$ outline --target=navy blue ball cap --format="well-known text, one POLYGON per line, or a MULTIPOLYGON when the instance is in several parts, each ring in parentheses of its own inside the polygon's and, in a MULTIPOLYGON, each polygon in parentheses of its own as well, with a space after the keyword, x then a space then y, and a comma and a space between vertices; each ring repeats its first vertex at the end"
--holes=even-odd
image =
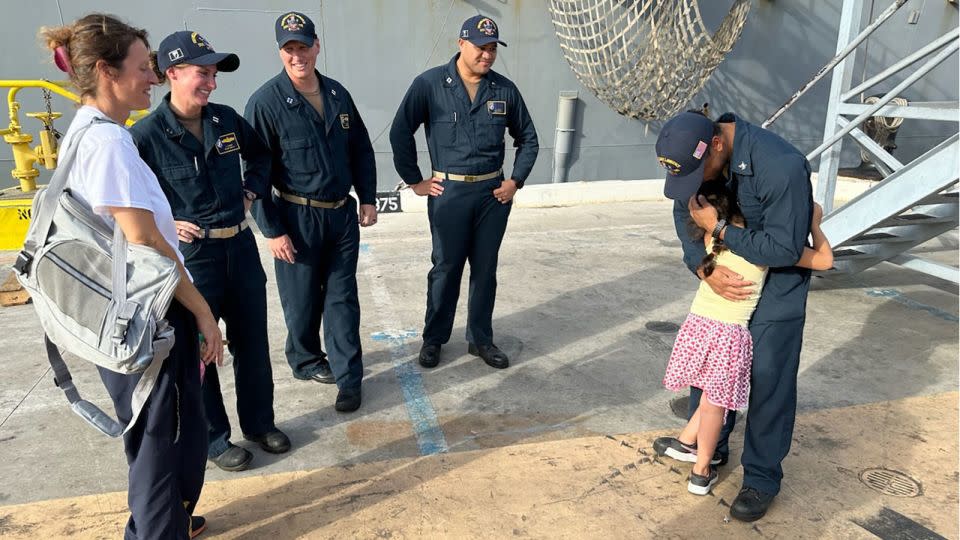
POLYGON ((184 30, 169 35, 161 41, 157 54, 157 63, 161 72, 165 72, 171 66, 182 64, 196 65, 200 66, 215 65, 220 72, 232 72, 238 69, 240 61, 238 55, 231 53, 216 53, 212 46, 202 36, 196 32, 184 30))
POLYGON ((460 32, 459 37, 479 47, 495 42, 505 47, 508 45, 499 39, 499 30, 497 25, 491 18, 481 15, 477 15, 464 21, 460 32))
POLYGON ((683 112, 670 119, 661 130, 655 146, 658 160, 667 172, 664 188, 664 195, 670 199, 686 201, 696 193, 704 179, 704 160, 707 155, 713 135, 713 122, 701 113, 683 112))
POLYGON ((289 12, 278 17, 275 24, 276 39, 279 47, 281 48, 291 41, 298 41, 305 44, 309 47, 313 46, 317 38, 315 26, 312 20, 304 14, 299 12, 289 12))

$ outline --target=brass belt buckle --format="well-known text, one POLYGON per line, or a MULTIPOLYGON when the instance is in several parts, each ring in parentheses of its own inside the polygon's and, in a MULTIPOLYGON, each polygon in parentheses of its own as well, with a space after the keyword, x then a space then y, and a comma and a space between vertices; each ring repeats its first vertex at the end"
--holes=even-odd
POLYGON ((469 182, 474 182, 479 177, 475 175, 464 175, 464 181, 469 182))

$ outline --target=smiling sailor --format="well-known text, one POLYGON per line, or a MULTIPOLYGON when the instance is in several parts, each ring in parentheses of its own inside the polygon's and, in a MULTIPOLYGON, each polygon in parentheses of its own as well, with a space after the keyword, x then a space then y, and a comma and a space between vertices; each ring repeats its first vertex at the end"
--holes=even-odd
POLYGON ((501 42, 496 22, 478 14, 462 24, 458 42, 459 52, 448 63, 426 71, 414 79, 395 116, 390 134, 396 170, 404 181, 420 196, 428 196, 428 214, 432 235, 432 268, 428 275, 427 305, 419 363, 426 368, 434 367, 440 362, 440 348, 451 336, 465 262, 470 261, 470 280, 466 334, 469 353, 480 357, 491 367, 502 369, 508 367, 510 359, 493 342, 492 317, 496 293, 496 273, 499 249, 504 235, 514 196, 532 170, 539 149, 536 130, 519 91, 512 81, 492 70, 501 42), (425 179, 417 162, 417 151, 414 134, 424 124, 432 171, 425 179), (511 176, 505 176, 502 169, 505 155, 505 132, 509 133, 517 150, 511 176))
POLYGON ((287 328, 286 357, 296 379, 337 384, 338 393, 334 406, 338 412, 351 412, 360 408, 363 370, 360 336, 360 310, 356 276, 359 251, 359 227, 376 224, 376 166, 370 138, 351 95, 339 82, 319 73, 316 68, 320 45, 313 21, 301 12, 288 12, 277 18, 274 28, 283 70, 260 87, 248 101, 244 114, 269 147, 273 157, 270 174, 274 194, 255 204, 252 212, 273 253, 279 293, 287 328), (320 346, 321 317, 329 360, 320 346), (360 206, 348 193, 353 186, 360 206))
MULTIPOLYGON (((244 438, 257 442, 268 453, 284 453, 290 448, 290 441, 274 424, 272 372, 267 339, 265 278, 254 237, 244 216, 252 201, 267 195, 271 154, 252 127, 233 108, 209 102, 209 96, 217 87, 217 72, 234 72, 239 66, 239 58, 233 53, 216 53, 210 44, 197 32, 179 31, 162 40, 155 60, 159 78, 169 82, 171 90, 154 111, 130 129, 141 156, 156 175, 172 209, 185 264, 217 320, 223 319, 233 360, 239 422, 244 438), (241 172, 241 158, 246 161, 245 172, 241 172)), ((230 443, 231 430, 220 390, 219 373, 213 364, 207 366, 203 384, 203 396, 209 431, 208 459, 227 472, 247 469, 253 457, 249 451, 230 443)))

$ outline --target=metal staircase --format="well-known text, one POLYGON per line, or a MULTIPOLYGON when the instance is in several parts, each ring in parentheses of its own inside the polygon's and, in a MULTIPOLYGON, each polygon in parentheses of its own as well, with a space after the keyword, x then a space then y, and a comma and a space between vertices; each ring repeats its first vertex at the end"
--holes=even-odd
MULTIPOLYGON (((960 283, 960 272, 954 267, 925 260, 905 252, 958 226, 958 182, 960 166, 960 101, 938 102, 914 102, 906 106, 890 105, 892 100, 948 58, 955 62, 960 45, 960 29, 954 28, 855 87, 851 86, 857 46, 909 1, 895 0, 883 13, 860 30, 864 0, 844 0, 839 27, 837 54, 813 79, 763 125, 768 126, 821 77, 833 71, 823 143, 806 156, 810 161, 821 158, 815 197, 826 213, 822 227, 834 248, 835 272, 856 273, 885 261, 960 283), (958 128, 955 133, 907 164, 901 163, 861 130, 860 125, 872 116, 878 116, 949 122, 958 128), (872 157, 886 178, 840 208, 833 209, 841 145, 848 134, 872 157), (853 102, 869 90, 922 60, 921 64, 873 104, 853 102)), ((923 3, 913 2, 919 10, 923 3)))
POLYGON ((901 255, 906 251, 958 226, 958 194, 956 187, 958 180, 958 144, 960 136, 954 135, 912 162, 896 171, 868 191, 832 212, 824 221, 823 230, 834 246, 835 270, 842 272, 856 273, 884 261, 907 263, 908 267, 919 269, 929 265, 930 272, 939 277, 956 281, 957 269, 927 261, 923 264, 915 258, 901 255))

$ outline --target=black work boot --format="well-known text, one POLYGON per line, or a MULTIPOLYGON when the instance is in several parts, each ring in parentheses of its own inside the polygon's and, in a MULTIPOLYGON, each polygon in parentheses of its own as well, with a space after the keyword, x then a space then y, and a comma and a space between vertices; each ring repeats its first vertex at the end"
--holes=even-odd
POLYGON ((495 344, 485 345, 475 345, 471 343, 468 346, 468 353, 472 355, 481 357, 485 363, 492 367, 499 369, 504 369, 509 367, 509 359, 495 344))
POLYGON ((248 468, 254 456, 246 449, 230 444, 226 451, 215 457, 207 458, 223 471, 235 472, 244 470, 248 468))
POLYGON ((420 350, 418 359, 421 366, 428 368, 436 367, 439 363, 441 346, 439 345, 423 344, 420 350))
POLYGON ((337 381, 333 374, 325 353, 321 353, 321 357, 318 363, 319 365, 319 371, 310 377, 311 380, 324 384, 333 384, 337 381))
POLYGON ((352 412, 357 410, 361 404, 361 389, 359 388, 352 389, 344 388, 339 390, 335 403, 335 410, 339 412, 352 412))
POLYGON ((730 516, 740 521, 749 522, 756 521, 764 516, 772 503, 775 496, 771 494, 765 493, 751 487, 743 487, 734 501, 730 508, 730 516))
POLYGON ((291 444, 290 439, 281 430, 274 429, 262 435, 248 435, 244 434, 244 438, 249 441, 256 442, 264 451, 275 454, 280 454, 289 451, 291 444))

